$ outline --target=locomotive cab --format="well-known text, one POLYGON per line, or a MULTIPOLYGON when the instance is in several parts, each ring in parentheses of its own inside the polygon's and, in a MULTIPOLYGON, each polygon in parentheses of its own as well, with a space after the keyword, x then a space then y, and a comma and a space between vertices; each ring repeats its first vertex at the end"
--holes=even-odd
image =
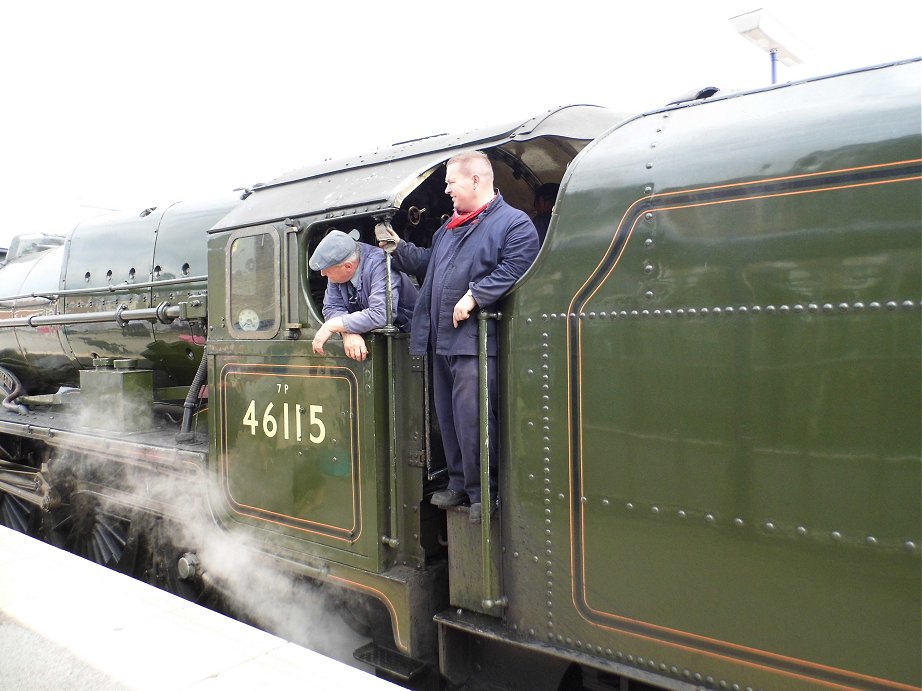
MULTIPOLYGON (((445 513, 429 504, 429 496, 446 484, 443 452, 430 401, 427 358, 410 356, 408 335, 387 327, 365 336, 370 356, 364 363, 346 358, 339 338, 328 341, 324 357, 312 353, 310 339, 321 324, 326 278, 308 268, 307 259, 329 230, 356 231, 361 242, 375 245, 375 225, 388 222, 402 238, 424 247, 452 212, 452 201, 444 192, 445 162, 460 150, 481 149, 492 159, 496 185, 508 203, 531 214, 535 188, 546 182, 560 182, 568 165, 584 146, 621 117, 597 107, 579 106, 556 110, 522 124, 401 143, 372 155, 293 172, 255 190, 209 232, 209 276, 225 278, 213 282, 209 297, 208 353, 211 390, 217 393, 211 420, 215 433, 210 461, 220 487, 217 509, 219 523, 255 536, 268 533, 284 543, 307 576, 317 576, 370 596, 392 625, 395 648, 413 658, 432 659, 435 654, 435 631, 431 616, 448 604, 445 513)), ((482 594, 465 595, 453 587, 451 602, 481 609, 482 594)))

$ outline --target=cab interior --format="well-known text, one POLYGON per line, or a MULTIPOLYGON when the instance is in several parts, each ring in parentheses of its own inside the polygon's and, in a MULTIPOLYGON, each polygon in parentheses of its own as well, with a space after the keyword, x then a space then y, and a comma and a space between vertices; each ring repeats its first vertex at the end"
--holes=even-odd
MULTIPOLYGON (((453 211, 452 201, 445 193, 446 163, 442 162, 420 175, 395 201, 396 207, 388 213, 350 217, 312 224, 307 239, 307 257, 312 254, 317 245, 328 231, 335 229, 348 233, 355 230, 363 243, 376 244, 374 232, 376 223, 387 218, 400 237, 422 247, 430 247, 433 236, 453 211)), ((530 216, 534 216, 534 192, 541 185, 547 183, 560 183, 570 162, 589 141, 562 137, 545 136, 523 141, 513 140, 491 148, 483 149, 490 158, 494 172, 494 184, 511 206, 523 210, 530 216)), ((322 313, 323 298, 327 279, 309 268, 305 262, 311 296, 318 314, 322 313)), ((454 152, 445 152, 447 160, 454 152)))

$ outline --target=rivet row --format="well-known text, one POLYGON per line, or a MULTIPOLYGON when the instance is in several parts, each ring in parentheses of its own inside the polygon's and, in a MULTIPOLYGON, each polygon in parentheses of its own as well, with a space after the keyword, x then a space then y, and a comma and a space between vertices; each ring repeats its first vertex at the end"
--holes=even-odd
MULTIPOLYGON (((546 413, 542 418, 544 436, 543 437, 543 453, 542 460, 545 479, 545 494, 549 496, 551 492, 550 483, 551 464, 550 451, 550 418, 546 413)), ((547 581, 546 618, 548 629, 553 629, 554 625, 553 616, 553 609, 554 601, 552 561, 548 559, 545 564, 547 581)), ((552 539, 550 499, 545 499, 546 508, 545 513, 545 555, 551 558, 553 545, 552 539)), ((542 359, 546 361, 549 357, 548 352, 550 348, 548 332, 543 332, 541 336, 542 359)), ((546 387, 542 399, 542 412, 548 413, 550 408, 550 398, 546 387)), ((542 378, 547 386, 548 375, 544 374, 542 378)))
MULTIPOLYGON (((769 305, 753 305, 651 309, 638 309, 572 313, 542 313, 541 320, 594 319, 614 319, 696 317, 734 315, 766 315, 835 314, 888 311, 886 312, 907 311, 922 308, 922 301, 904 300, 884 301, 859 302, 821 303, 769 305)), ((654 297, 648 293, 647 298, 654 297)))
MULTIPOLYGON (((898 550, 914 554, 919 552, 919 539, 906 539, 901 542, 882 542, 878 536, 868 534, 863 536, 847 535, 836 529, 812 528, 802 524, 791 526, 783 526, 769 519, 760 521, 752 521, 751 525, 767 535, 782 537, 786 536, 809 537, 815 540, 850 545, 863 544, 868 547, 890 550, 898 550)), ((622 506, 627 512, 638 513, 647 512, 657 518, 676 518, 682 521, 702 521, 712 526, 719 526, 725 523, 713 513, 679 507, 666 507, 661 504, 653 504, 642 506, 632 501, 617 502, 608 497, 597 498, 580 497, 580 504, 600 505, 608 510, 622 506)), ((750 524, 740 516, 729 519, 729 525, 735 528, 745 528, 750 524)), ((564 499, 564 495, 560 494, 557 499, 564 499)))

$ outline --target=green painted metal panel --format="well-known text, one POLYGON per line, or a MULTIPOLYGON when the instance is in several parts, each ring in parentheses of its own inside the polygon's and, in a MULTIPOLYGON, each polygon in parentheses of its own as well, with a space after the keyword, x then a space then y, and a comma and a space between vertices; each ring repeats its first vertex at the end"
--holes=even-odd
POLYGON ((329 543, 350 545, 360 538, 362 531, 361 476, 363 459, 359 442, 358 415, 358 381, 350 369, 339 367, 327 367, 226 363, 219 376, 224 426, 221 461, 223 486, 229 504, 238 514, 330 539, 329 543))
POLYGON ((507 378, 503 414, 512 421, 504 448, 510 507, 505 575, 510 622, 543 641, 668 674, 778 689, 833 684, 864 688, 920 683, 922 476, 922 263, 919 62, 652 113, 623 124, 589 146, 570 167, 545 246, 534 267, 503 308, 507 378))
MULTIPOLYGON (((448 538, 450 546, 449 557, 449 565, 450 605, 485 614, 496 615, 499 609, 491 607, 486 607, 484 603, 490 593, 499 592, 502 576, 500 568, 491 571, 489 585, 485 579, 483 570, 484 546, 482 535, 482 527, 480 523, 472 524, 469 519, 469 509, 465 507, 452 507, 447 510, 448 538)), ((499 567, 501 563, 501 528, 500 521, 494 517, 490 527, 491 535, 489 559, 499 567)))

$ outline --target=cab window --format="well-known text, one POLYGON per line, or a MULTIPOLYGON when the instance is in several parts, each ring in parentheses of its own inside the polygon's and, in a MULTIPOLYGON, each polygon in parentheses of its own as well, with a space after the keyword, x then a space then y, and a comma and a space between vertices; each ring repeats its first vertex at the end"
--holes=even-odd
POLYGON ((230 241, 227 259, 227 322, 230 333, 236 338, 249 339, 264 339, 273 337, 278 333, 280 324, 279 263, 280 252, 276 233, 261 232, 256 228, 236 232, 230 241))

